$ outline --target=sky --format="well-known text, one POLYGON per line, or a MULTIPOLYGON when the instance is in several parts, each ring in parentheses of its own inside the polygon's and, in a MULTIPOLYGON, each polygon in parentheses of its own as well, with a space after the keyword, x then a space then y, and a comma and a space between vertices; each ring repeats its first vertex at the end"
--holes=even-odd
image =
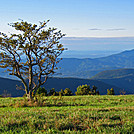
POLYGON ((134 35, 134 0, 0 0, 0 31, 5 32, 11 32, 14 30, 6 24, 18 21, 18 19, 22 19, 29 22, 38 24, 39 21, 47 20, 49 19, 50 21, 48 25, 57 28, 67 35, 67 37, 133 37, 134 35))
POLYGON ((50 20, 47 27, 54 27, 62 31, 62 33, 66 34, 67 39, 63 39, 63 44, 70 50, 116 50, 120 51, 131 49, 133 49, 134 39, 134 0, 0 0, 0 32, 8 33, 12 33, 17 32, 13 28, 8 25, 8 23, 16 22, 20 19, 27 21, 31 23, 39 24, 39 21, 50 20))

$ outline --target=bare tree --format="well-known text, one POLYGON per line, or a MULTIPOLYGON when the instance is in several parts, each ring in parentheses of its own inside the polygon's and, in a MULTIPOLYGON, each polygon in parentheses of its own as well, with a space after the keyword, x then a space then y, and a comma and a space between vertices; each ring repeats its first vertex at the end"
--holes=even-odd
POLYGON ((61 53, 65 50, 62 44, 59 42, 61 38, 66 35, 63 34, 55 28, 46 28, 47 24, 49 21, 40 22, 39 27, 38 25, 29 23, 26 21, 20 20, 22 21, 14 23, 8 24, 17 30, 20 31, 20 34, 12 34, 9 36, 3 33, 0 33, 0 67, 5 68, 11 73, 8 74, 18 77, 22 82, 24 86, 24 90, 26 94, 29 99, 32 99, 32 91, 36 92, 39 87, 45 83, 48 77, 49 76, 55 73, 55 70, 59 68, 57 68, 57 64, 61 59, 57 57, 59 57, 61 53))

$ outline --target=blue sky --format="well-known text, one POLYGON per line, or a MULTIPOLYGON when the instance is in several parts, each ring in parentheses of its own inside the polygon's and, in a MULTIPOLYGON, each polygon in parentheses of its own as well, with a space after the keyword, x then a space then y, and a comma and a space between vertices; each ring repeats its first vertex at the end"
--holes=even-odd
POLYGON ((50 19, 49 26, 57 27, 60 31, 61 29, 63 33, 65 33, 67 37, 134 37, 134 0, 1 0, 0 3, 0 31, 3 32, 14 32, 13 29, 8 26, 7 23, 16 22, 20 18, 29 22, 36 23, 37 23, 44 20, 50 19))

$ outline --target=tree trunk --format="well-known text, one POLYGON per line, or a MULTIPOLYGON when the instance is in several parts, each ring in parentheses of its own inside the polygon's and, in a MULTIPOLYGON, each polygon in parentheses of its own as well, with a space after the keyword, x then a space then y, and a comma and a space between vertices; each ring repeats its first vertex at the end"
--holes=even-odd
POLYGON ((32 92, 30 91, 26 94, 28 99, 28 100, 32 101, 33 99, 32 92))

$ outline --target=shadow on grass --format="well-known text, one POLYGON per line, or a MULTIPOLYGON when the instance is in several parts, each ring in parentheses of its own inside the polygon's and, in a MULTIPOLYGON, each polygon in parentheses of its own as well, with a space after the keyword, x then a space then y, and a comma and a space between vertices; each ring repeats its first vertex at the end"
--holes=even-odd
POLYGON ((121 128, 122 124, 120 123, 116 124, 102 124, 99 126, 108 127, 117 127, 118 126, 119 127, 120 126, 121 128))
POLYGON ((110 117, 109 119, 114 120, 120 120, 121 122, 121 120, 120 116, 112 116, 114 117, 110 117))
POLYGON ((6 125, 2 128, 1 127, 0 132, 3 132, 11 130, 15 130, 17 128, 21 128, 27 125, 28 121, 23 121, 20 123, 10 123, 6 125))

